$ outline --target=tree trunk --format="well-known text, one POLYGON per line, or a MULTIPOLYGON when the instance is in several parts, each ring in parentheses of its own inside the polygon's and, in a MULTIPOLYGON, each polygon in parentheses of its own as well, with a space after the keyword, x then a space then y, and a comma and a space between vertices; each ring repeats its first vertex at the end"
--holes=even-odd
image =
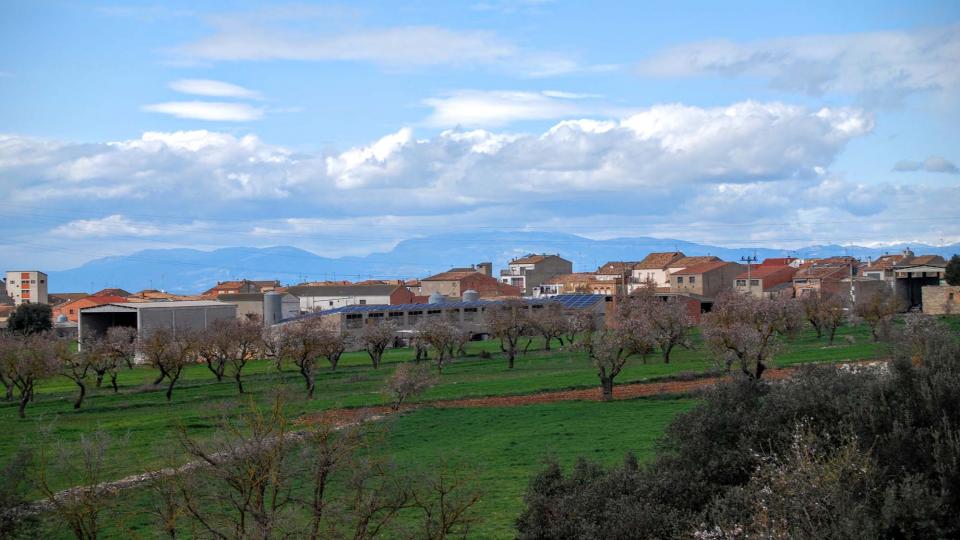
POLYGON ((74 404, 73 408, 77 409, 81 408, 83 400, 84 400, 86 392, 86 385, 81 381, 83 380, 75 381, 79 388, 79 394, 74 404))
POLYGON ((663 353, 663 359, 665 364, 669 364, 670 360, 670 355, 672 351, 673 345, 669 345, 662 347, 663 353))
POLYGON ((829 344, 832 345, 834 344, 835 337, 837 329, 837 328, 833 327, 835 328, 831 328, 829 336, 829 344))
POLYGON ((29 394, 25 393, 22 393, 20 399, 18 411, 19 418, 24 419, 25 417, 25 408, 29 400, 29 394))
POLYGON ((760 380, 761 379, 762 375, 766 368, 763 362, 759 361, 758 360, 755 375, 755 380, 760 380))
POLYGON ((95 387, 99 389, 100 388, 102 387, 102 384, 105 373, 105 371, 96 371, 96 380, 95 387))
POLYGON ((238 387, 238 391, 239 395, 244 393, 243 386, 241 378, 241 374, 238 370, 234 376, 236 382, 238 387))
POLYGON ((602 396, 604 401, 612 401, 613 398, 614 382, 612 377, 601 377, 602 396))
POLYGON ((515 355, 515 351, 512 347, 507 353, 508 357, 508 369, 513 369, 514 365, 515 355))
POLYGON ((118 392, 117 378, 117 374, 113 371, 110 375, 111 380, 111 384, 114 394, 118 392))
POLYGON ((549 336, 545 336, 544 335, 545 339, 544 351, 550 351, 551 349, 551 337, 549 336))
POLYGON ((171 401, 173 389, 176 381, 176 379, 172 377, 171 376, 167 391, 166 392, 166 399, 169 403, 171 401))
POLYGON ((308 399, 312 400, 314 396, 315 384, 314 376, 312 371, 306 375, 307 379, 307 395, 308 399))

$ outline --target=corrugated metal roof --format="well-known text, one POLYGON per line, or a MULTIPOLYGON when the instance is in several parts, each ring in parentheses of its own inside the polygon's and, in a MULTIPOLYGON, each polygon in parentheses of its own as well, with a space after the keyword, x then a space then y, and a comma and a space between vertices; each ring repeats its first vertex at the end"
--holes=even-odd
POLYGON ((107 304, 79 310, 84 313, 91 312, 118 312, 160 308, 168 309, 202 307, 225 307, 230 305, 222 302, 214 301, 160 301, 156 302, 132 302, 107 304))

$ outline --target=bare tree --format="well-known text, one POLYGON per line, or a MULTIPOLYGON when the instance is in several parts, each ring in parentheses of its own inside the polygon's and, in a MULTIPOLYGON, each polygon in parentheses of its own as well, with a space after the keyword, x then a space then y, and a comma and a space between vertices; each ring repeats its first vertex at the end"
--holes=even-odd
POLYGON ((162 328, 153 331, 148 337, 142 340, 141 344, 143 354, 150 365, 159 370, 160 374, 154 384, 158 384, 166 378, 167 382, 166 398, 169 403, 171 399, 173 390, 181 375, 184 368, 194 361, 196 357, 197 339, 195 334, 185 330, 181 330, 176 333, 162 328))
POLYGON ((59 367, 55 336, 50 331, 23 336, 16 336, 15 351, 9 375, 12 382, 19 392, 19 401, 18 414, 20 418, 25 418, 25 410, 27 405, 33 398, 35 387, 38 382, 55 375, 59 367))
POLYGON ((232 354, 231 350, 233 346, 230 326, 236 319, 221 319, 212 322, 204 329, 198 332, 196 338, 196 353, 205 363, 208 369, 215 377, 218 382, 222 381, 225 372, 228 359, 232 354))
POLYGON ((397 327, 391 321, 378 324, 367 324, 361 331, 358 337, 359 344, 365 349, 371 360, 374 369, 378 369, 385 351, 393 341, 396 335, 397 327))
POLYGON ((426 368, 418 365, 407 363, 401 363, 396 368, 393 374, 384 383, 383 394, 389 399, 392 410, 399 410, 404 401, 411 397, 418 396, 437 383, 437 378, 426 368))
POLYGON ((481 500, 483 492, 476 487, 474 480, 459 467, 452 467, 445 461, 433 467, 433 472, 424 476, 417 481, 412 493, 414 505, 422 514, 421 529, 418 537, 429 540, 443 540, 450 537, 460 537, 465 538, 469 535, 471 526, 479 520, 472 508, 481 500))
POLYGON ((457 326, 450 322, 441 318, 428 318, 419 322, 416 328, 418 342, 436 350, 435 364, 439 375, 442 371, 443 366, 450 356, 453 349, 460 340, 461 331, 457 326))
POLYGON ((854 307, 855 314, 870 326, 872 337, 875 342, 889 334, 890 324, 895 315, 905 310, 906 306, 904 301, 899 298, 893 291, 878 291, 862 299, 858 299, 854 307))
POLYGON ((665 363, 669 363, 672 350, 678 346, 691 348, 690 331, 695 325, 688 312, 688 306, 682 301, 676 297, 662 299, 648 293, 649 289, 641 289, 643 292, 627 298, 622 301, 618 310, 620 318, 629 318, 637 325, 637 331, 647 336, 649 340, 659 348, 665 363))
POLYGON ((815 330, 818 338, 822 337, 825 331, 828 335, 830 344, 833 344, 837 329, 844 324, 847 318, 846 305, 842 297, 834 293, 823 291, 807 295, 800 299, 800 303, 804 316, 815 330))
POLYGON ((259 320, 243 319, 224 319, 213 322, 199 337, 198 344, 198 353, 205 361, 210 371, 214 373, 219 382, 228 371, 237 385, 239 393, 244 393, 242 381, 242 371, 250 359, 254 358, 260 351, 263 337, 263 327, 259 320))
POLYGON ((59 367, 60 374, 74 382, 78 387, 78 395, 72 408, 77 409, 81 407, 87 391, 87 378, 93 363, 101 352, 92 342, 80 352, 72 350, 72 343, 63 338, 55 339, 53 344, 59 367))
POLYGON ((568 332, 569 320, 565 315, 560 304, 553 302, 548 302, 543 308, 534 310, 530 314, 529 319, 530 327, 544 339, 544 350, 547 351, 551 350, 551 343, 554 339, 558 340, 561 347, 564 346, 563 336, 568 332))
POLYGON ((319 317, 316 317, 284 325, 280 330, 281 334, 282 350, 281 358, 289 359, 296 365, 305 382, 308 399, 312 399, 314 394, 316 362, 322 353, 323 324, 319 317))
POLYGON ((518 349, 520 338, 524 336, 530 326, 530 319, 527 308, 527 304, 521 300, 507 300, 500 304, 487 307, 485 314, 485 320, 487 328, 494 337, 500 339, 502 347, 507 356, 509 370, 514 367, 514 362, 518 349))
POLYGON ((340 330, 329 325, 323 325, 320 332, 320 355, 326 359, 330 365, 331 371, 335 371, 342 355, 346 350, 347 344, 346 337, 340 330))
POLYGON ((703 325, 704 338, 715 359, 728 369, 736 362, 744 374, 754 379, 760 379, 769 362, 781 347, 781 338, 794 335, 801 326, 801 311, 795 300, 776 298, 761 298, 729 291, 721 294, 713 306, 712 311, 704 316, 703 325))
POLYGON ((47 444, 42 445, 38 458, 35 475, 37 488, 46 498, 53 508, 58 519, 67 524, 78 540, 94 540, 98 538, 102 527, 101 517, 110 502, 111 494, 99 485, 106 479, 104 470, 107 458, 107 454, 112 442, 106 432, 96 431, 90 434, 80 434, 79 444, 68 447, 58 445, 52 448, 47 444), (66 478, 73 487, 65 492, 58 492, 51 485, 49 478, 51 472, 60 478, 66 478))
POLYGON ((250 400, 238 418, 223 414, 213 439, 202 443, 190 437, 182 425, 177 428, 178 441, 186 453, 206 466, 177 477, 179 497, 185 513, 203 532, 202 536, 221 539, 234 538, 262 539, 289 536, 289 475, 284 466, 289 450, 288 424, 284 412, 282 398, 277 397, 265 413, 250 400), (221 510, 225 505, 230 511, 221 510))
POLYGON ((566 331, 567 341, 571 345, 575 343, 578 336, 587 336, 597 329, 598 322, 594 313, 586 310, 579 310, 567 317, 566 331))
POLYGON ((614 385, 614 380, 625 366, 628 359, 634 355, 647 355, 653 347, 644 337, 625 325, 617 328, 605 328, 592 332, 583 338, 578 346, 587 352, 590 359, 597 369, 600 380, 603 398, 608 401, 613 399, 614 385))
POLYGON ((18 356, 18 351, 20 346, 19 339, 15 334, 0 330, 0 382, 4 387, 4 398, 7 402, 13 400, 15 386, 13 380, 13 376, 18 356))
POLYGON ((136 329, 131 327, 110 327, 105 335, 85 341, 82 348, 87 355, 90 365, 96 376, 96 387, 101 388, 105 376, 109 376, 111 385, 114 392, 118 391, 117 379, 120 367, 124 365, 132 369, 133 361, 136 355, 137 339, 136 329))

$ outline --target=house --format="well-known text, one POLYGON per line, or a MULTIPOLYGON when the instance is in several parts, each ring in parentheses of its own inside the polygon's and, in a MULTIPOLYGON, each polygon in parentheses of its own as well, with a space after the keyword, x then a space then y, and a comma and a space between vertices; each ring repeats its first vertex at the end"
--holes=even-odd
POLYGON ((793 276, 794 295, 799 298, 812 294, 825 293, 843 294, 842 280, 852 275, 852 267, 845 265, 825 265, 823 266, 811 266, 801 267, 793 276))
POLYGON ((5 328, 10 315, 14 312, 16 308, 12 305, 0 304, 0 327, 5 328))
POLYGON ((561 274, 550 278, 534 289, 534 298, 548 297, 565 294, 572 294, 585 293, 610 296, 617 294, 620 281, 614 280, 599 280, 596 273, 590 272, 561 274))
POLYGON ((217 285, 209 289, 202 294, 205 296, 211 296, 215 297, 221 294, 264 293, 280 287, 280 282, 276 280, 258 281, 244 280, 218 282, 217 285))
POLYGON ((751 267, 735 277, 733 286, 736 291, 755 296, 771 298, 778 297, 792 297, 794 293, 793 284, 793 278, 799 269, 785 265, 780 266, 766 265, 766 262, 758 266, 751 267))
POLYGON ((8 271, 6 274, 6 293, 13 301, 16 306, 26 303, 48 304, 48 290, 47 275, 41 271, 8 271))
POLYGON ((71 301, 91 296, 90 294, 83 292, 76 293, 48 293, 48 304, 53 307, 71 301))
POLYGON ((75 323, 78 322, 80 310, 85 308, 112 303, 122 303, 127 302, 126 298, 121 296, 95 296, 91 295, 78 299, 66 302, 53 308, 52 315, 55 321, 62 316, 68 321, 75 323))
POLYGON ((684 268, 675 263, 687 257, 681 252, 656 252, 648 254, 644 259, 636 264, 633 268, 630 281, 630 292, 649 283, 653 283, 656 288, 668 288, 670 284, 670 272, 684 268))
POLYGON ((573 273, 572 262, 562 258, 558 255, 546 254, 531 254, 513 260, 508 263, 508 268, 500 271, 500 282, 522 289, 523 295, 531 297, 534 293, 534 289, 550 278, 562 274, 573 273))
MULTIPOLYGON (((265 301, 266 293, 246 293, 242 294, 222 294, 217 296, 217 301, 237 305, 237 319, 256 319, 262 321, 271 320, 267 313, 269 307, 265 301)), ((278 293, 280 297, 280 314, 278 321, 298 316, 301 312, 300 299, 289 292, 278 293)))
POLYGON ((300 285, 287 287, 285 291, 299 299, 299 312, 304 313, 333 309, 350 305, 360 305, 399 304, 412 302, 415 295, 404 286, 394 283, 381 283, 368 284, 312 285, 300 285))
POLYGON ((169 301, 197 301, 210 299, 201 296, 189 295, 179 295, 151 289, 146 289, 128 296, 125 298, 129 302, 141 303, 146 302, 169 301))
POLYGON ((741 274, 746 268, 741 264, 716 260, 693 265, 677 271, 671 274, 671 292, 691 296, 700 300, 706 304, 710 304, 719 295, 722 290, 732 288, 734 278, 741 274))
POLYGON ((445 297, 458 299, 463 297, 463 293, 469 290, 476 291, 483 298, 522 297, 523 289, 498 280, 491 276, 471 268, 455 268, 423 279, 421 279, 420 296, 429 297, 435 293, 445 297))

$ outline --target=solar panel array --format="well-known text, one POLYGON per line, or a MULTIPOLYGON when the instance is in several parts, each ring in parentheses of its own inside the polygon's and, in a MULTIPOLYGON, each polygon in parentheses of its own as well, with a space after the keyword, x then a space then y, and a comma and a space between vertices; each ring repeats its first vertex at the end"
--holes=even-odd
MULTIPOLYGON (((288 322, 320 316, 376 312, 405 311, 443 309, 482 308, 500 304, 503 301, 450 301, 434 304, 399 304, 395 305, 377 304, 351 305, 285 319, 283 322, 288 322)), ((604 295, 584 294, 567 294, 541 299, 524 299, 523 301, 529 304, 537 304, 558 303, 565 309, 583 309, 593 306, 604 299, 604 295)))

